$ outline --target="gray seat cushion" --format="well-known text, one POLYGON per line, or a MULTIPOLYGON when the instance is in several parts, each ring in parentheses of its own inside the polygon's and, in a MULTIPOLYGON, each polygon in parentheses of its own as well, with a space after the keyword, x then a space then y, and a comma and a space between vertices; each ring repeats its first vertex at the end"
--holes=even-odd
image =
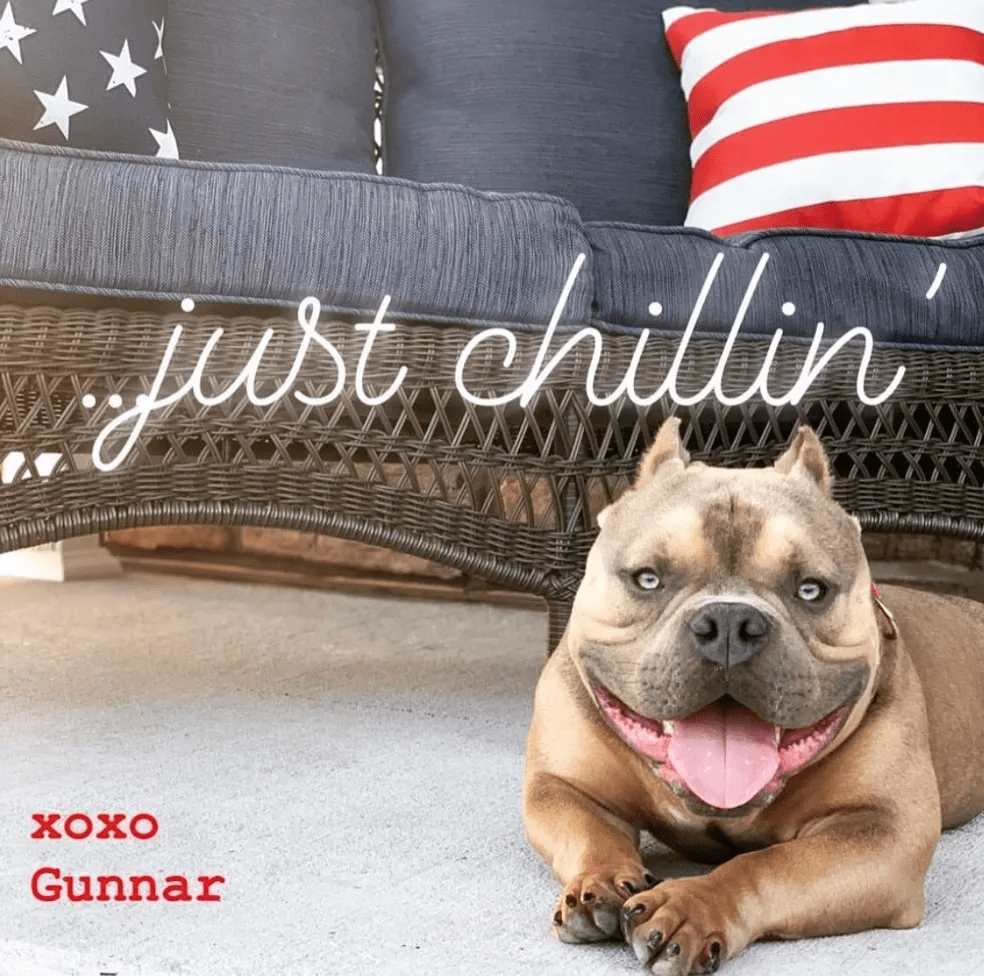
MULTIPOLYGON (((0 284, 112 296, 283 305, 315 295, 327 309, 373 317, 386 293, 392 296, 391 310, 403 320, 547 324, 578 255, 590 251, 579 216, 567 201, 535 194, 496 195, 456 186, 424 186, 372 175, 307 171, 271 167, 162 161, 0 142, 0 284)), ((591 274, 587 268, 577 279, 562 321, 586 322, 591 308, 591 274)))
POLYGON ((824 322, 826 336, 839 336, 855 326, 868 327, 876 341, 934 346, 984 346, 984 236, 945 241, 804 230, 765 231, 722 240, 700 229, 643 227, 598 223, 585 227, 592 244, 596 281, 596 318, 608 324, 633 330, 641 328, 683 332, 717 254, 724 256, 695 329, 701 333, 728 333, 763 254, 769 254, 740 332, 744 335, 771 336, 778 326, 788 336, 814 337, 817 323, 824 322), (658 316, 649 311, 653 301, 663 306, 658 316), (947 266, 939 281, 941 263, 947 266))

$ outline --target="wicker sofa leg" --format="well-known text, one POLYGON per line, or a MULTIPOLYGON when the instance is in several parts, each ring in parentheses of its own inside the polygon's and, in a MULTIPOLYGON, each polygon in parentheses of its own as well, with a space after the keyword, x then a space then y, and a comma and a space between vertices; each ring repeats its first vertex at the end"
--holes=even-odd
POLYGON ((564 633, 572 610, 573 600, 567 597, 546 597, 548 608, 548 636, 547 657, 551 655, 560 641, 564 633))

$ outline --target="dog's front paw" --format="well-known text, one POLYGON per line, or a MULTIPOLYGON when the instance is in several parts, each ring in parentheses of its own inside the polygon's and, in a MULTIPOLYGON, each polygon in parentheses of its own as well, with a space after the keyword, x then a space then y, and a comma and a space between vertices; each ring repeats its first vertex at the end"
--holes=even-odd
POLYGON ((715 906, 715 894, 708 882, 699 877, 664 881, 658 888, 638 894, 627 900, 622 910, 622 922, 625 938, 643 965, 655 976, 691 976, 716 972, 720 964, 727 956, 725 935, 727 924, 725 917, 715 906))
POLYGON ((553 918, 553 931, 561 941, 571 943, 597 942, 613 938, 620 933, 622 905, 628 897, 657 883, 657 879, 641 867, 624 866, 583 873, 571 880, 564 888, 553 918))

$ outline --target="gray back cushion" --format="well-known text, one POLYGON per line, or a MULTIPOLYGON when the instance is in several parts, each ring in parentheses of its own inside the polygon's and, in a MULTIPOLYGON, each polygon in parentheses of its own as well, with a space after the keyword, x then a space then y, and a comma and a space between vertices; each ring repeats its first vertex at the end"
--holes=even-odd
MULTIPOLYGON (((451 181, 493 191, 534 190, 564 196, 578 206, 584 218, 670 225, 682 224, 687 210, 690 176, 688 126, 678 72, 663 38, 662 10, 677 4, 663 0, 623 0, 619 4, 587 0, 378 0, 387 83, 384 158, 387 174, 425 182, 451 181)), ((784 9, 839 5, 836 0, 773 0, 756 6, 784 9)), ((727 10, 752 9, 755 0, 719 0, 717 4, 692 3, 727 10)))
POLYGON ((265 163, 315 169, 374 172, 372 133, 373 120, 374 26, 371 0, 181 0, 168 0, 165 42, 171 117, 183 158, 194 160, 265 163))

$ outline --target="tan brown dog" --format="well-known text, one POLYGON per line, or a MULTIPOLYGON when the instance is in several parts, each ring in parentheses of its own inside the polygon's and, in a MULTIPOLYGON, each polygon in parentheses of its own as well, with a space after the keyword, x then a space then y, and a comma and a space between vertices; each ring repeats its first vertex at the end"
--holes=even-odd
POLYGON ((923 883, 942 828, 964 823, 984 808, 984 608, 974 602, 886 586, 883 604, 875 598, 857 522, 832 500, 824 451, 813 432, 804 427, 774 468, 738 471, 689 463, 673 419, 662 426, 632 489, 605 511, 566 634, 540 676, 528 745, 523 807, 527 836, 563 886, 553 930, 563 941, 592 942, 623 934, 645 967, 665 976, 712 972, 756 939, 805 937, 919 924, 924 914, 923 883), (656 882, 637 853, 641 829, 693 859, 723 863, 707 875, 656 882))

